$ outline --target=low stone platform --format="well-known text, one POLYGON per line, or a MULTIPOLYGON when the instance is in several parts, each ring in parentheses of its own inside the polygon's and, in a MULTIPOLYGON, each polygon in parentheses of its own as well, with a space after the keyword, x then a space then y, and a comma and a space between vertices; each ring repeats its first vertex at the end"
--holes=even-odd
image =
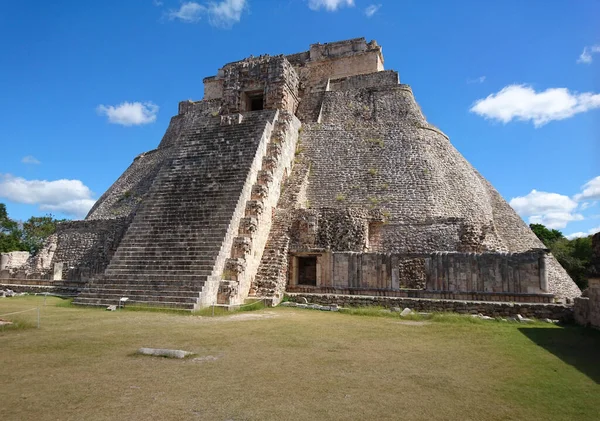
POLYGON ((62 296, 77 296, 82 290, 84 288, 85 282, 62 281, 58 281, 34 279, 5 279, 0 282, 0 289, 8 289, 18 293, 47 293, 62 296))
POLYGON ((555 294, 505 293, 486 292, 476 291, 463 291, 459 292, 449 291, 432 291, 416 289, 403 289, 399 290, 381 289, 349 288, 327 287, 299 286, 287 286, 286 291, 290 293, 309 294, 333 294, 338 295, 387 297, 410 298, 441 299, 468 301, 503 302, 536 303, 546 303, 550 304, 555 302, 555 294))
POLYGON ((455 312, 461 314, 481 314, 492 317, 515 317, 519 315, 530 318, 559 320, 563 322, 571 322, 573 318, 573 309, 571 305, 540 303, 523 303, 458 300, 397 297, 387 297, 358 295, 316 294, 287 293, 291 301, 301 303, 305 302, 329 306, 334 305, 345 307, 378 306, 389 308, 398 307, 403 308, 407 307, 418 312, 455 312))

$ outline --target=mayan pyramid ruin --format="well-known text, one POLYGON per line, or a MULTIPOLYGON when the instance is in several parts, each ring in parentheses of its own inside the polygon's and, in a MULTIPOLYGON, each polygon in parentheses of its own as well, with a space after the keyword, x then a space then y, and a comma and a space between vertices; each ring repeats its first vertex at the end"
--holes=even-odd
POLYGON ((121 297, 129 297, 129 304, 195 309, 215 303, 239 305, 249 297, 261 297, 276 305, 286 293, 316 293, 417 298, 546 303, 580 296, 580 290, 535 235, 493 187, 454 148, 446 134, 426 121, 409 85, 401 84, 396 70, 384 70, 382 48, 375 42, 361 38, 310 46, 309 51, 288 55, 251 57, 224 65, 214 76, 204 78, 204 100, 181 102, 158 148, 139 155, 115 183, 100 198, 83 221, 63 223, 41 254, 29 261, 28 278, 36 269, 42 277, 50 271, 58 279, 86 282, 75 304, 104 306, 117 304, 121 297))

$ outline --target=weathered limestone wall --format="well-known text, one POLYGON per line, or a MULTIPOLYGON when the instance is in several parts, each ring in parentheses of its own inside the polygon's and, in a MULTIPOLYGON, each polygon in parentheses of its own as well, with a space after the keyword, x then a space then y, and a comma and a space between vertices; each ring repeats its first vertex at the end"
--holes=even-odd
POLYGON ((2 253, 0 255, 0 271, 5 270, 11 270, 19 268, 25 264, 30 256, 30 253, 26 251, 12 251, 14 252, 2 253))
POLYGON ((285 56, 294 66, 300 78, 300 87, 305 94, 320 88, 324 80, 342 78, 351 76, 376 72, 383 70, 383 57, 381 53, 381 49, 374 40, 368 43, 363 37, 344 41, 322 44, 312 44, 308 52, 285 56))
MULTIPOLYGON (((460 252, 521 252, 544 247, 541 243, 512 209, 451 144, 445 135, 426 121, 409 87, 404 85, 324 92, 319 121, 306 123, 300 140, 311 166, 307 195, 310 208, 318 210, 324 208, 378 210, 385 218, 385 223, 377 227, 377 234, 369 244, 371 251, 382 251, 394 253, 431 253, 439 251, 460 252)), ((549 291, 561 297, 571 298, 580 295, 580 291, 552 256, 547 263, 549 291)), ((343 235, 343 231, 337 231, 332 237, 343 235)))
POLYGON ((398 72, 391 70, 381 71, 373 73, 363 74, 342 78, 330 80, 329 89, 331 91, 342 91, 375 87, 392 86, 396 86, 400 83, 399 79, 398 72))
POLYGON ((130 221, 129 217, 123 217, 104 220, 95 220, 73 221, 62 223, 57 226, 56 237, 56 251, 53 256, 51 264, 63 263, 63 272, 62 279, 69 280, 88 280, 95 274, 102 273, 110 261, 128 227, 130 221))
POLYGON ((258 57, 252 57, 225 65, 215 76, 204 79, 205 89, 205 100, 221 100, 224 113, 236 113, 250 110, 249 95, 263 94, 263 105, 265 109, 278 109, 285 110, 291 113, 295 113, 299 100, 298 94, 299 78, 294 68, 283 55, 273 57, 266 55, 258 57))
POLYGON ((211 77, 208 77, 203 80, 204 88, 204 94, 203 99, 206 100, 220 99, 223 95, 223 79, 218 79, 216 75, 211 77))
POLYGON ((573 307, 559 304, 498 302, 472 301, 445 300, 441 299, 425 299, 369 296, 326 294, 303 294, 289 293, 290 299, 295 302, 302 303, 306 302, 328 306, 333 305, 345 307, 380 306, 391 308, 409 308, 418 312, 453 312, 463 314, 481 314, 493 317, 515 317, 519 315, 529 318, 559 320, 565 322, 573 321, 573 307))
POLYGON ((295 253, 290 270, 289 288, 301 286, 302 280, 298 278, 298 256, 317 256, 317 281, 316 289, 329 287, 360 290, 384 290, 397 291, 401 289, 420 289, 431 291, 471 292, 475 291, 487 293, 545 294, 546 280, 545 262, 546 256, 542 250, 523 253, 437 253, 426 255, 411 255, 376 253, 327 252, 323 253, 295 253))

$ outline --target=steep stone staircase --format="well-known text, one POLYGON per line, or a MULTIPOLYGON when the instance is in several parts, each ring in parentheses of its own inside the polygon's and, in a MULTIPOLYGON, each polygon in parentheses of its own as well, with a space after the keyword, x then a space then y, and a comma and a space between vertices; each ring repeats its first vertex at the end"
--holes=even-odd
POLYGON ((187 128, 171 159, 167 161, 161 169, 103 276, 91 282, 77 298, 74 304, 102 306, 117 304, 121 297, 128 297, 128 304, 188 309, 197 308, 202 290, 208 278, 221 275, 242 218, 266 150, 272 128, 277 119, 278 111, 266 110, 245 113, 241 122, 223 123, 223 117, 206 117, 187 128), (212 120, 208 125, 207 118, 212 120))
POLYGON ((225 304, 241 304, 248 296, 272 228, 273 219, 282 189, 282 185, 287 176, 291 174, 296 154, 296 148, 299 130, 301 123, 296 117, 282 110, 275 125, 256 182, 253 186, 250 200, 246 204, 245 216, 242 220, 239 229, 238 236, 234 238, 231 256, 226 262, 224 280, 221 284, 221 302, 225 304))

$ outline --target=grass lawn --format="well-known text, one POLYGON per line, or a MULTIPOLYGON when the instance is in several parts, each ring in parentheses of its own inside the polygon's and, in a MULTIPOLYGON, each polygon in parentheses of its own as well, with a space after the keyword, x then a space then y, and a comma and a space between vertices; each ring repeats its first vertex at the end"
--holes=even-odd
MULTIPOLYGON (((137 311, 107 311, 74 307, 57 298, 48 298, 46 307, 41 306, 41 329, 26 326, 35 324, 35 313, 25 313, 22 328, 0 328, 0 420, 251 420, 600 420, 600 331, 540 324, 526 325, 452 317, 427 322, 403 321, 397 317, 374 317, 288 308, 267 309, 211 318, 188 315, 137 311), (173 348, 196 352, 196 357, 180 360, 133 355, 139 347, 173 348)), ((41 305, 43 297, 0 298, 0 315, 41 305)))

